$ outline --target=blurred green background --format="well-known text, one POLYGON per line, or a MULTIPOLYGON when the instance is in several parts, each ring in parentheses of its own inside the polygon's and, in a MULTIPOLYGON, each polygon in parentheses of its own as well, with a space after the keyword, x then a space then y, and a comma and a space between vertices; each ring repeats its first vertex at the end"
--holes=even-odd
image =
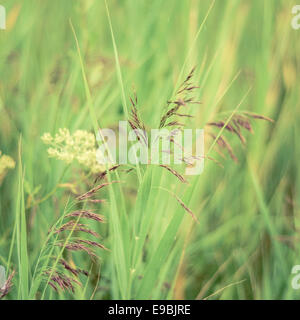
MULTIPOLYGON (((118 252, 114 252, 115 230, 109 230, 111 208, 102 204, 99 211, 107 217, 107 225, 100 230, 104 244, 113 250, 108 252, 99 251, 100 259, 92 274, 84 294, 58 294, 56 298, 83 298, 108 299, 122 298, 201 299, 212 295, 209 299, 299 299, 300 292, 291 287, 292 267, 300 263, 299 244, 299 181, 298 168, 299 100, 300 32, 291 28, 293 0, 163 0, 107 0, 116 43, 127 103, 134 87, 139 99, 141 116, 149 127, 156 127, 166 102, 171 96, 183 66, 184 76, 196 64, 196 84, 200 86, 197 95, 202 104, 193 108, 191 125, 200 128, 220 114, 234 110, 249 88, 252 88, 239 109, 262 114, 276 120, 273 124, 262 121, 253 123, 255 133, 247 135, 247 144, 243 148, 234 137, 230 141, 240 161, 236 165, 230 158, 222 159, 213 151, 211 155, 223 163, 224 169, 207 160, 203 174, 189 179, 191 184, 183 187, 167 172, 161 173, 162 177, 153 178, 149 205, 142 214, 153 214, 153 224, 147 229, 143 257, 136 278, 131 278, 131 271, 126 269, 124 277, 133 282, 129 291, 118 275, 118 252), (157 186, 170 189, 180 195, 198 217, 200 224, 194 224, 168 193, 158 190, 157 186), (161 239, 175 213, 185 216, 168 248, 161 239), (156 259, 155 252, 162 246, 167 249, 160 259, 156 259), (158 268, 156 274, 143 278, 152 265, 158 268), (99 285, 97 281, 99 265, 101 274, 99 285), (139 286, 146 278, 143 291, 139 286)), ((71 20, 77 35, 97 118, 102 127, 112 127, 125 117, 122 106, 122 96, 105 2, 101 0, 0 0, 7 11, 7 29, 0 31, 0 150, 16 160, 17 168, 9 171, 0 188, 0 264, 6 265, 9 256, 18 203, 18 140, 22 134, 22 162, 24 171, 24 193, 26 208, 29 285, 42 242, 50 227, 63 211, 71 192, 68 187, 60 187, 43 203, 30 206, 27 202, 41 199, 54 189, 66 167, 63 162, 48 158, 47 151, 40 138, 44 132, 56 133, 59 128, 93 130, 76 44, 70 25, 71 20)), ((144 193, 134 174, 121 177, 125 180, 124 191, 128 216, 137 208, 137 192, 144 193)), ((80 167, 70 166, 61 182, 70 184, 81 191, 86 191, 93 178, 88 183, 80 167)), ((9 299, 20 299, 20 271, 18 267, 19 254, 15 245, 12 250, 12 264, 17 272, 9 299)), ((130 255, 131 247, 124 243, 124 253, 130 255)), ((80 254, 76 263, 85 264, 84 256, 80 254)), ((133 238, 130 227, 123 232, 128 232, 128 239, 133 238)), ((212 141, 206 141, 207 150, 212 141)))

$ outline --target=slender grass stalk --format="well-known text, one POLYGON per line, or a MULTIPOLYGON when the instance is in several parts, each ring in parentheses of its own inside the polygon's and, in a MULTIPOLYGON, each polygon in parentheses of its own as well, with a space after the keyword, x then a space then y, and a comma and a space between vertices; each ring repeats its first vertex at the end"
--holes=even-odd
MULTIPOLYGON (((126 98, 122 74, 119 60, 119 56, 115 39, 111 20, 109 10, 107 3, 107 1, 105 0, 105 3, 108 21, 109 23, 111 36, 113 45, 115 60, 119 85, 121 90, 122 103, 124 112, 126 119, 129 119, 129 115, 126 98)), ((139 163, 137 160, 136 164, 136 168, 139 181, 140 184, 142 180, 142 175, 139 163)))
POLYGON ((16 217, 17 225, 16 223, 17 237, 18 265, 19 275, 19 291, 18 295, 20 299, 24 300, 28 299, 29 291, 29 265, 27 243, 27 230, 25 209, 24 196, 24 185, 23 187, 24 179, 24 174, 22 162, 22 139, 20 136, 19 143, 18 153, 19 175, 18 173, 19 181, 19 185, 17 199, 16 217))

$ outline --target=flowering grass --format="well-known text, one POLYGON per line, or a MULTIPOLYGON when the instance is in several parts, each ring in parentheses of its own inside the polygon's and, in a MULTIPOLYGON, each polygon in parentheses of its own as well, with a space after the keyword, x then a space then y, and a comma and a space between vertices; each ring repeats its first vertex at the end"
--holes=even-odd
POLYGON ((6 272, 0 294, 3 299, 296 299, 300 294, 291 287, 291 271, 294 265, 300 264, 298 235, 299 223, 298 127, 299 82, 297 71, 300 62, 298 32, 291 28, 291 10, 295 1, 183 1, 179 0, 153 1, 37 1, 1 0, 7 11, 7 29, 0 32, 0 209, 0 263, 6 272), (100 166, 97 162, 97 142, 95 136, 99 128, 114 128, 119 120, 130 120, 131 127, 147 131, 151 128, 205 128, 205 169, 200 176, 186 176, 182 167, 150 164, 100 166))

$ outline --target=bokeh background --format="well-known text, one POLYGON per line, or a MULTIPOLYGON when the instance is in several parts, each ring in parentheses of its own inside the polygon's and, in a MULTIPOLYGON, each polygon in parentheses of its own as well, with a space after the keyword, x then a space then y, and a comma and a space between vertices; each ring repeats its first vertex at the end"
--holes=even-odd
MULTIPOLYGON (((203 175, 189 178, 189 186, 183 186, 166 171, 153 176, 151 194, 144 194, 145 207, 138 209, 137 193, 146 192, 134 174, 125 176, 124 194, 128 215, 140 209, 142 217, 153 215, 143 247, 143 257, 136 273, 124 266, 126 281, 120 278, 120 261, 115 260, 123 249, 114 245, 117 236, 111 228, 111 206, 99 205, 99 211, 107 217, 107 224, 100 229, 104 244, 112 250, 108 252, 99 251, 100 259, 92 269, 92 273, 83 295, 80 288, 75 295, 61 293, 50 298, 92 298, 99 299, 132 298, 219 299, 299 299, 300 292, 291 288, 292 266, 300 264, 299 243, 299 187, 298 162, 300 149, 297 139, 299 132, 299 99, 300 31, 291 28, 293 0, 215 0, 107 0, 127 103, 134 87, 138 96, 141 116, 149 127, 155 127, 182 71, 182 80, 196 64, 195 81, 200 87, 196 94, 202 104, 191 109, 194 118, 189 125, 200 128, 217 117, 225 116, 236 108, 249 90, 239 109, 254 112, 274 119, 274 123, 253 121, 254 134, 246 134, 247 144, 243 148, 236 137, 229 138, 239 160, 236 164, 228 156, 224 160, 214 151, 210 154, 223 164, 223 168, 206 159, 203 175), (167 188, 177 193, 198 217, 199 224, 195 224, 169 193, 156 187, 167 188), (179 221, 175 234, 167 244, 163 240, 174 215, 184 216, 184 220, 179 221), (161 248, 165 249, 160 256, 154 255, 161 248), (98 272, 101 265, 101 276, 98 284, 98 272), (128 281, 133 283, 127 291, 128 281), (154 266, 154 275, 149 271, 154 266)), ((8 172, 0 187, 0 263, 6 265, 11 253, 11 266, 17 271, 9 299, 20 299, 20 273, 17 262, 20 254, 15 245, 11 246, 19 197, 20 159, 18 155, 19 140, 22 135, 22 164, 24 179, 23 189, 27 227, 28 281, 30 285, 37 258, 50 226, 61 214, 73 193, 87 190, 94 180, 87 177, 79 166, 71 165, 60 180, 67 167, 62 161, 48 158, 47 149, 40 138, 46 132, 54 134, 61 128, 67 128, 72 132, 77 129, 93 131, 79 57, 70 19, 76 32, 97 119, 102 127, 113 127, 118 121, 126 119, 122 105, 122 91, 105 3, 101 0, 0 0, 7 11, 7 29, 0 31, 0 151, 16 160, 16 168, 8 172)), ((124 255, 131 255, 132 246, 124 243, 124 255)), ((83 254, 78 256, 76 264, 88 264, 83 254)), ((132 238, 131 226, 123 232, 132 238)), ((206 148, 210 147, 211 141, 207 141, 206 148)))

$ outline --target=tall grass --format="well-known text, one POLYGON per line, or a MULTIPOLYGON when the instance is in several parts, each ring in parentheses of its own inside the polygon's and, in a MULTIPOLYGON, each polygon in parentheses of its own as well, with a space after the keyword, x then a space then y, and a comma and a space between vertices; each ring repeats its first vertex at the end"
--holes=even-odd
MULTIPOLYGON (((299 150, 297 142, 299 107, 299 80, 296 73, 299 63, 299 32, 290 27, 293 0, 263 1, 130 0, 122 1, 2 1, 7 10, 7 29, 0 32, 0 151, 14 158, 18 166, 8 172, 0 188, 0 262, 9 272, 16 271, 7 299, 204 299, 296 299, 300 294, 290 286, 292 267, 300 262, 298 238, 299 218, 299 179, 297 165, 299 150), (98 191, 97 196, 107 203, 78 202, 75 198, 101 183, 79 166, 48 158, 47 151, 40 138, 45 132, 56 133, 59 128, 80 129, 96 132, 100 128, 113 127, 120 120, 127 120, 130 114, 130 97, 134 88, 138 96, 138 110, 147 127, 157 128, 166 107, 166 101, 173 99, 178 86, 196 64, 194 81, 199 88, 194 95, 203 103, 188 109, 193 118, 186 121, 187 127, 211 129, 204 125, 225 118, 225 126, 214 130, 215 138, 225 135, 238 159, 236 164, 228 155, 224 158, 217 153, 217 140, 206 139, 206 155, 215 159, 221 166, 206 158, 204 172, 199 176, 186 177, 189 183, 184 184, 162 167, 142 165, 132 167, 130 172, 120 169, 109 172, 105 178, 109 182, 119 180, 98 191), (84 252, 72 253, 54 245, 62 239, 54 231, 63 225, 66 214, 89 207, 105 217, 106 223, 88 222, 89 227, 101 234, 99 242, 110 250, 96 249, 97 260, 91 261, 84 252), (57 267, 62 256, 71 266, 89 271, 89 277, 79 277, 82 286, 75 285, 75 292, 52 289, 49 285, 51 276, 45 277, 43 272, 57 267), (229 135, 225 128, 236 115, 246 111, 272 118, 276 122, 252 121, 254 134, 244 134, 247 142, 244 148, 235 136, 229 135), (195 214, 199 223, 195 222, 184 206, 195 214)), ((72 233, 63 238, 68 243, 75 237, 72 233)))

